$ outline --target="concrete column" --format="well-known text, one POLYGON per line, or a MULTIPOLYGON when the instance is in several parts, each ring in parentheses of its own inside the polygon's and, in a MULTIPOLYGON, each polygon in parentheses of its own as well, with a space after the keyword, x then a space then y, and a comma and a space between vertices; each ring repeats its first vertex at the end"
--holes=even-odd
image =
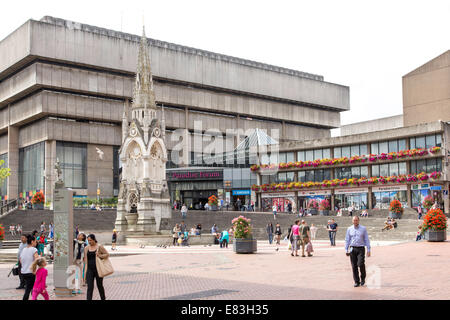
POLYGON ((191 136, 189 132, 189 110, 186 106, 185 109, 185 134, 183 140, 183 164, 185 167, 189 166, 190 162, 190 144, 191 136))
POLYGON ((373 208, 373 198, 372 187, 368 187, 368 208, 369 210, 373 208))
POLYGON ((8 126, 8 166, 11 170, 10 171, 10 175, 7 180, 7 190, 8 200, 17 199, 19 195, 19 127, 8 126))
POLYGON ((54 184, 56 180, 56 172, 54 168, 56 161, 56 140, 45 140, 45 153, 44 162, 45 170, 44 179, 45 183, 44 190, 44 194, 46 201, 51 201, 51 208, 53 208, 53 200, 54 184))
POLYGON ((412 197, 411 184, 408 184, 407 187, 407 204, 409 208, 412 208, 412 197))
MULTIPOLYGON (((446 198, 444 198, 444 213, 448 215, 449 213, 450 215, 450 197, 448 194, 446 198)), ((445 182, 443 188, 448 191, 450 190, 450 184, 449 182, 445 182)))
POLYGON ((282 122, 282 135, 280 140, 282 141, 286 139, 286 125, 284 119, 282 122))

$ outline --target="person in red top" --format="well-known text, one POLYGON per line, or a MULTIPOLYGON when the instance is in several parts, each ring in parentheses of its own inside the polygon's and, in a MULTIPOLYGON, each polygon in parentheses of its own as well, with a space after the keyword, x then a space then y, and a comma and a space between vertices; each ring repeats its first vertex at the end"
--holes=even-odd
POLYGON ((46 280, 48 273, 47 269, 45 268, 47 264, 45 258, 37 258, 33 263, 31 267, 33 272, 36 276, 36 279, 34 283, 32 294, 32 300, 37 300, 38 295, 41 294, 44 298, 45 300, 49 300, 49 296, 47 290, 46 280), (39 267, 38 269, 36 268, 39 267))

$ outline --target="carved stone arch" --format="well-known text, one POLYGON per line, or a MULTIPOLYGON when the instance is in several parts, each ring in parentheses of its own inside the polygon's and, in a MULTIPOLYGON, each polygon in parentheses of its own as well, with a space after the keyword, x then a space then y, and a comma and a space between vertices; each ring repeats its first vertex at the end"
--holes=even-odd
POLYGON ((128 208, 129 212, 132 213, 137 213, 137 210, 139 199, 138 195, 134 192, 131 192, 128 197, 128 202, 127 200, 128 208))
POLYGON ((149 153, 151 156, 153 146, 157 143, 162 152, 161 155, 161 159, 167 159, 167 151, 164 143, 162 139, 160 138, 158 138, 152 137, 150 142, 149 145, 149 153))

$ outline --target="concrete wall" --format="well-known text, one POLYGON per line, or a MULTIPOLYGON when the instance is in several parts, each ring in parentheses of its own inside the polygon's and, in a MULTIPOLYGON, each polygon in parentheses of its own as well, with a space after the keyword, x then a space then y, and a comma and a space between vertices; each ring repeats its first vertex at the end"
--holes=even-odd
POLYGON ((398 115, 396 116, 383 118, 367 121, 355 123, 347 125, 341 126, 340 131, 340 135, 343 136, 366 133, 371 132, 380 131, 403 127, 403 115, 398 115))
POLYGON ((445 121, 450 121, 450 50, 441 55, 403 77, 402 79, 403 89, 403 103, 404 121, 406 126, 421 123, 440 120, 445 121))
MULTIPOLYGON (((155 40, 150 42, 150 57, 154 76, 167 79, 198 84, 204 86, 220 88, 288 100, 330 107, 339 110, 349 110, 349 91, 348 87, 313 79, 323 78, 308 74, 208 52, 155 40)), ((77 64, 97 67, 131 73, 135 73, 137 60, 137 50, 140 37, 57 19, 48 18, 49 23, 31 20, 17 32, 29 34, 29 41, 9 43, 2 45, 6 50, 7 44, 16 47, 24 46, 29 49, 31 55, 42 57, 57 61, 69 61, 77 64)), ((0 78, 5 75, 6 68, 11 64, 0 64, 0 78)), ((26 52, 26 49, 16 48, 21 52, 26 52)), ((18 39, 20 35, 14 35, 12 39, 18 39)))

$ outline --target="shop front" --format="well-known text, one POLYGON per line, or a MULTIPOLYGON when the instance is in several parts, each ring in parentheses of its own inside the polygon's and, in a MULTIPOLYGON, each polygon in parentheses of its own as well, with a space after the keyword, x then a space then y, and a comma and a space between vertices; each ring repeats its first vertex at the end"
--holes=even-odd
POLYGON ((190 209, 199 210, 203 210, 205 205, 208 201, 208 198, 213 195, 219 197, 219 193, 223 193, 223 170, 203 170, 195 169, 189 170, 169 169, 166 174, 170 192, 172 204, 176 202, 181 205, 184 204, 190 209))
POLYGON ((261 194, 262 200, 262 205, 263 211, 272 211, 272 208, 275 204, 278 212, 287 212, 289 204, 293 208, 295 201, 295 192, 286 192, 284 193, 265 193, 261 194))
POLYGON ((391 201, 396 200, 400 201, 403 207, 408 207, 407 194, 407 185, 400 185, 396 186, 390 186, 372 187, 372 204, 373 208, 382 209, 389 209, 391 201))
POLYGON ((438 204, 441 209, 443 208, 444 200, 443 190, 443 186, 435 184, 425 183, 427 184, 417 184, 411 186, 411 191, 412 207, 418 207, 419 205, 423 207, 422 204, 426 196, 432 196, 434 201, 438 204))
POLYGON ((352 205, 356 210, 368 209, 368 188, 349 188, 347 189, 336 189, 335 192, 335 202, 334 200, 335 207, 347 209, 352 205))
POLYGON ((303 211, 308 208, 307 207, 308 203, 312 200, 316 200, 319 204, 322 200, 326 199, 329 200, 331 205, 331 190, 312 190, 310 191, 299 191, 298 194, 298 210, 304 209, 303 210, 303 211))
POLYGON ((232 190, 232 203, 235 207, 234 210, 240 211, 244 205, 250 205, 251 203, 251 189, 245 189, 241 190, 232 190))

